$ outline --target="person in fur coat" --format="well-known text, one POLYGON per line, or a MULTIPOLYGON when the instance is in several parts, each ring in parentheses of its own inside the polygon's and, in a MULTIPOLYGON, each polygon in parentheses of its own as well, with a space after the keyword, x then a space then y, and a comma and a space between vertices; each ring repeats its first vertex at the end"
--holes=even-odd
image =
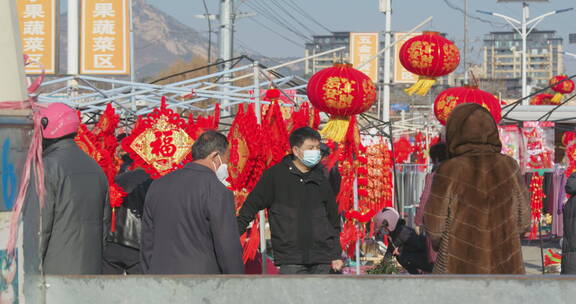
POLYGON ((489 111, 477 104, 465 103, 454 109, 447 122, 446 135, 449 158, 436 171, 430 195, 424 211, 424 226, 427 234, 431 237, 434 249, 439 253, 432 273, 445 274, 526 274, 521 249, 521 234, 530 228, 530 201, 526 185, 522 180, 519 166, 515 160, 501 153, 501 144, 496 124, 489 111))

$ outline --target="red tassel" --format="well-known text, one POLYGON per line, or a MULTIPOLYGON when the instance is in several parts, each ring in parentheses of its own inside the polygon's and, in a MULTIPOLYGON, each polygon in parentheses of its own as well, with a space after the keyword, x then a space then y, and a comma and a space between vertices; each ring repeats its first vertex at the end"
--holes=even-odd
POLYGON ((116 208, 112 208, 111 223, 111 227, 110 229, 112 233, 115 232, 115 228, 116 214, 116 208))

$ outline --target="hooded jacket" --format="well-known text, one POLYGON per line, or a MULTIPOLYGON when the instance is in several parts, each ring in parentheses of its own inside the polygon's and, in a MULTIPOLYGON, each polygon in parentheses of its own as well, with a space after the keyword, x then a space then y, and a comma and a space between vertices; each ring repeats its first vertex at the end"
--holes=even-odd
POLYGON ((561 268, 562 274, 576 274, 576 173, 573 173, 569 178, 566 184, 565 189, 570 196, 569 200, 564 207, 563 214, 564 231, 562 249, 562 259, 561 268))
POLYGON ((434 249, 438 251, 438 255, 433 273, 468 274, 524 274, 525 270, 522 255, 520 237, 530 226, 530 208, 527 188, 522 180, 519 166, 515 160, 500 153, 501 147, 497 126, 489 112, 478 104, 464 104, 455 108, 447 122, 446 135, 449 157, 438 169, 434 177, 430 195, 424 211, 424 226, 427 233, 431 237, 434 249))

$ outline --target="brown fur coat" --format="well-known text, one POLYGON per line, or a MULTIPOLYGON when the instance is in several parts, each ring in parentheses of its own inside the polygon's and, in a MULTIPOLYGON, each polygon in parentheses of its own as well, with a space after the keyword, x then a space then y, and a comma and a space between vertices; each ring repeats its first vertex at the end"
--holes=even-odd
POLYGON ((463 274, 525 274, 520 240, 521 234, 527 230, 530 224, 530 206, 527 188, 521 177, 519 166, 515 160, 500 153, 501 145, 496 124, 487 110, 476 104, 464 104, 455 108, 447 123, 446 136, 450 159, 442 164, 435 174, 429 199, 425 207, 424 216, 424 225, 427 233, 432 239, 433 245, 438 252, 434 273, 463 274))

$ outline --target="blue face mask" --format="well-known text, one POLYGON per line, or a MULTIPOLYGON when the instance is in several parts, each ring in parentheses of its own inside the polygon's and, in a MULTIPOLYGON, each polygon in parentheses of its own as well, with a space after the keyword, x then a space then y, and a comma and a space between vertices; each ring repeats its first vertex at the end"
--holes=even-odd
POLYGON ((303 152, 303 156, 300 160, 306 167, 311 168, 317 165, 319 162, 321 158, 321 151, 319 150, 304 150, 303 152))

